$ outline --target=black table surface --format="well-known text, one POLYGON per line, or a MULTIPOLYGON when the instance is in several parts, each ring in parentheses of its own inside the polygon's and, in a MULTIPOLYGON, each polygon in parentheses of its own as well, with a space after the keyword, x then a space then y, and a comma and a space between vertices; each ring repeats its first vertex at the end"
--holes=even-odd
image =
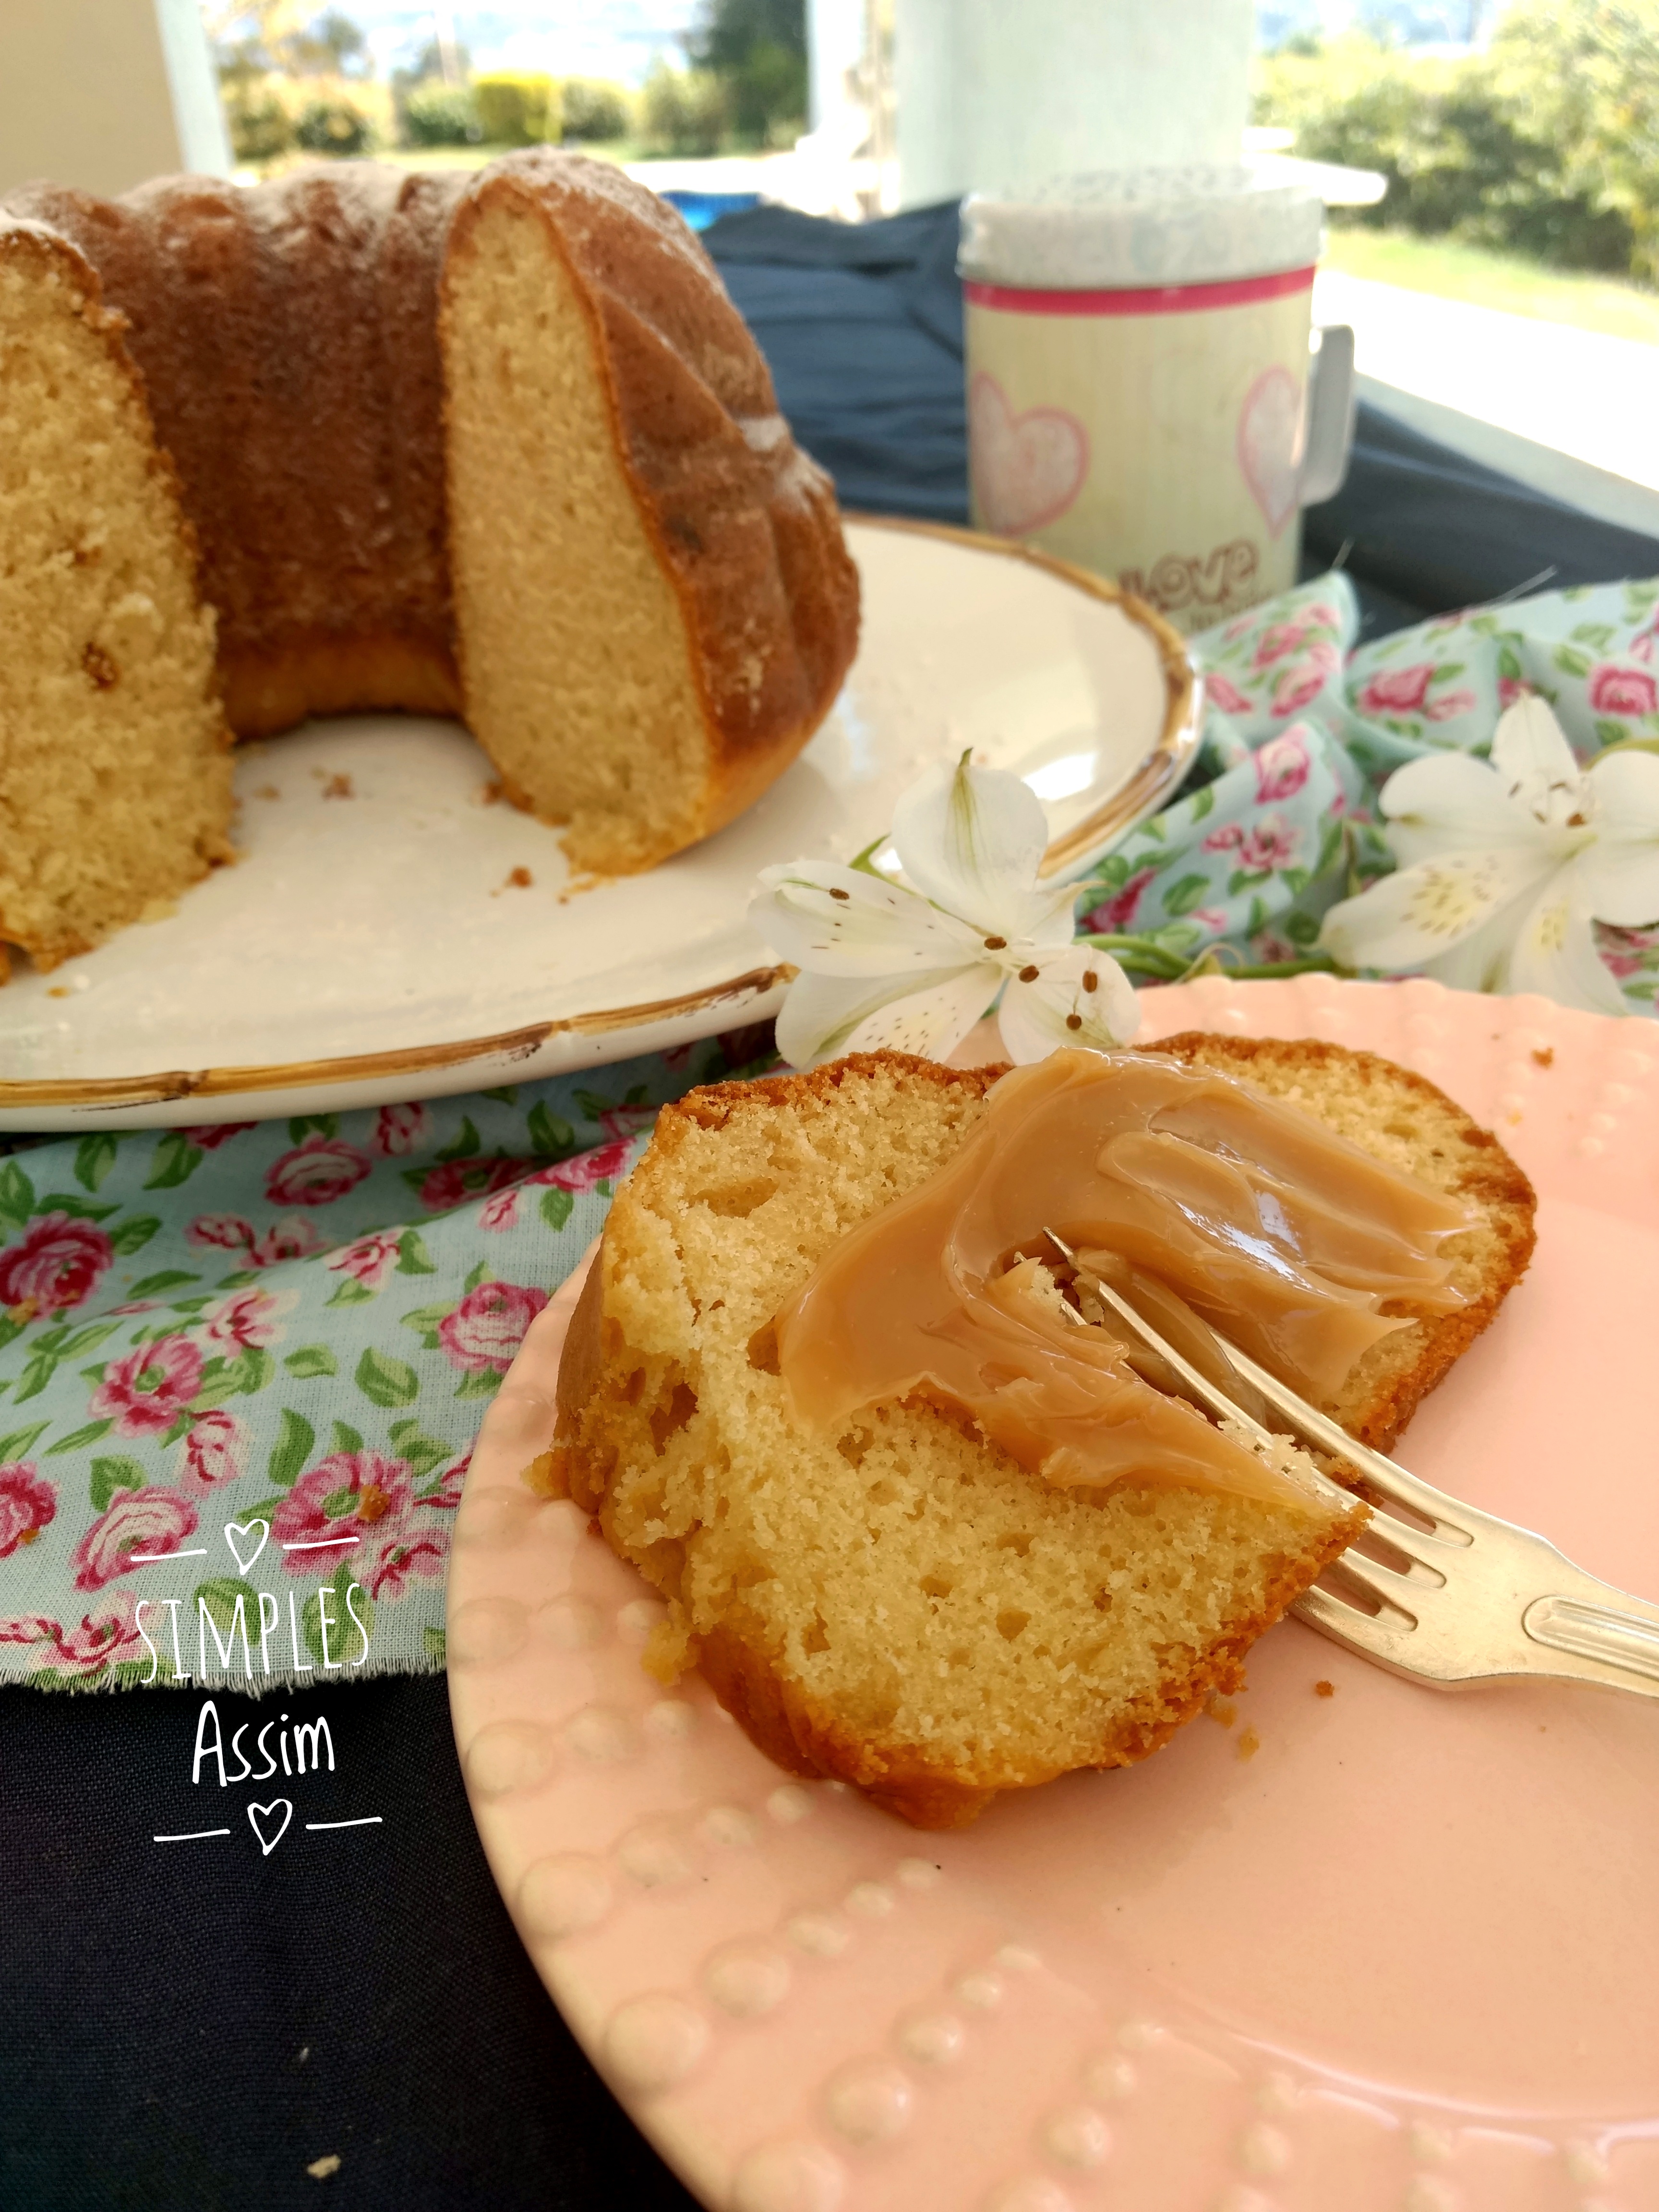
MULTIPOLYGON (((173 2212, 343 2203, 357 2212, 688 2211, 693 2201, 622 2114, 543 1992, 492 1885, 462 1792, 441 1678, 375 1680, 327 1695, 296 1692, 282 1705, 296 1719, 325 1711, 335 1743, 339 1816, 373 1805, 383 1824, 263 1858, 156 1848, 152 1834, 217 1824, 216 1784, 190 1783, 198 1691, 78 1697, 0 1690, 0 2209, 173 2212), (331 2158, 339 2166, 321 2182, 307 2169, 331 2158)), ((967 520, 960 290, 954 274, 954 210, 931 208, 855 228, 764 208, 719 222, 706 239, 771 363, 783 409, 852 507, 957 522, 967 520)), ((1316 572, 1344 550, 1370 635, 1534 582, 1564 585, 1659 573, 1659 541, 1605 525, 1422 439, 1376 410, 1362 407, 1353 465, 1343 491, 1307 516, 1305 566, 1316 572)), ((226 1727, 271 1705, 218 1695, 226 1727)))

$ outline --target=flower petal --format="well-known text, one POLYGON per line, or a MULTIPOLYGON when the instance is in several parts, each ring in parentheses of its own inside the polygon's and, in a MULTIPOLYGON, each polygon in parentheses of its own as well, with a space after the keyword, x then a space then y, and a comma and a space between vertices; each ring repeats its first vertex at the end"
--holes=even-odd
POLYGON ((1326 915, 1319 941, 1345 965, 1393 971, 1415 967, 1441 957, 1482 927, 1497 911, 1557 871, 1552 853, 1532 845, 1493 850, 1447 853, 1396 872, 1358 896, 1335 904, 1326 915))
MULTIPOLYGON (((928 899, 988 933, 1010 939, 1032 934, 1036 872, 1048 842, 1048 823, 1041 803, 1030 788, 1012 772, 974 768, 964 754, 954 767, 925 775, 902 796, 895 810, 890 836, 907 879, 928 899)), ((1042 896, 1040 908, 1045 915, 1053 901, 1042 896)))
POLYGON ((1510 794, 1541 822, 1553 827, 1564 826, 1573 815, 1588 813, 1586 781, 1552 708, 1540 696, 1529 693, 1508 708, 1499 718, 1491 748, 1492 761, 1510 794))
POLYGON ((1588 778, 1595 799, 1597 824, 1602 834, 1643 838, 1659 836, 1659 755, 1635 748, 1604 753, 1591 767, 1588 778))
POLYGON ((829 977, 802 972, 790 986, 776 1020, 776 1042, 780 1054, 793 1067, 808 1068, 847 1049, 846 1041, 862 1021, 891 1002, 915 994, 918 987, 934 987, 955 971, 943 969, 930 975, 889 975, 876 978, 829 977))
POLYGON ((922 974, 958 967, 982 954, 980 934, 912 891, 862 871, 834 864, 802 861, 762 871, 760 892, 749 907, 750 922, 778 954, 808 973, 848 977, 900 976, 903 988, 915 988, 922 974))
POLYGON ((1142 1012, 1132 985, 1116 962, 1092 947, 1076 944, 1038 961, 1040 974, 1031 981, 1011 979, 997 1018, 1010 1057, 1018 1064, 1042 1059, 1060 1045, 1108 1050, 1127 1043, 1139 1030, 1142 1012))
POLYGON ((889 1049, 942 1061, 986 1013, 1002 977, 996 968, 987 965, 963 969, 954 975, 933 981, 926 988, 894 1000, 859 1024, 839 1049, 851 1053, 889 1049))
POLYGON ((1486 763, 1460 753, 1444 753, 1412 761, 1396 771, 1383 787, 1379 803, 1389 823, 1387 838, 1402 867, 1444 852, 1537 842, 1548 835, 1529 812, 1510 797, 1501 775, 1486 763))
POLYGON ((1510 955, 1507 988, 1510 993, 1535 992, 1565 1006, 1613 1015, 1626 1015, 1631 1010, 1595 949, 1589 910, 1575 895, 1571 871, 1564 871, 1550 882, 1522 921, 1510 955))
POLYGON ((1572 865, 1572 873, 1579 890, 1581 908, 1585 914, 1619 927, 1643 927, 1659 920, 1659 837, 1625 838, 1605 835, 1583 853, 1572 865))
POLYGON ((1514 939, 1536 889, 1530 887, 1495 909, 1486 921, 1447 951, 1422 963, 1420 972, 1453 989, 1500 994, 1509 988, 1509 963, 1514 939))

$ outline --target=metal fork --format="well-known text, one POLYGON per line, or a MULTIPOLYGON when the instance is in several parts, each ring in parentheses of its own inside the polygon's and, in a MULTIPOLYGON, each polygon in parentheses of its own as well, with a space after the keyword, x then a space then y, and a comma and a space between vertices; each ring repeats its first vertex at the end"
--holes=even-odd
MULTIPOLYGON (((1232 1368, 1287 1421, 1294 1436, 1339 1459, 1356 1473, 1371 1515, 1364 1533, 1292 1607, 1297 1616, 1340 1644, 1394 1673, 1449 1690, 1521 1677, 1565 1680, 1659 1698, 1659 1607, 1583 1573, 1543 1537, 1449 1496, 1357 1440, 1223 1337, 1217 1339, 1232 1368)), ((1079 1267, 1075 1254, 1053 1231, 1043 1232, 1094 1295, 1218 1417, 1238 1421, 1258 1444, 1275 1439, 1186 1358, 1112 1286, 1079 1267)), ((1328 1502, 1352 1503, 1352 1494, 1320 1475, 1328 1502)))

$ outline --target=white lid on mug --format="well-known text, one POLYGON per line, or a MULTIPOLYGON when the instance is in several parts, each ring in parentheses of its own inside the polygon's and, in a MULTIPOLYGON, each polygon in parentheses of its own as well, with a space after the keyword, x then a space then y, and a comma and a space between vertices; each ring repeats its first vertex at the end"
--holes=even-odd
POLYGON ((1310 267, 1317 258, 1322 238, 1324 200, 1310 185, 1240 164, 1097 173, 1055 179, 1015 200, 975 192, 963 202, 958 269, 969 280, 1036 289, 1113 289, 1220 282, 1310 267))

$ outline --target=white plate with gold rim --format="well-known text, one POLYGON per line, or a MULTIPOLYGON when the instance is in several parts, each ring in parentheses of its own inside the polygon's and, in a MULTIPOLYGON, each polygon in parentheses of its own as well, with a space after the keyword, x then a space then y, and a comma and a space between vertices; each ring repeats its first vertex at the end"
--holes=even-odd
POLYGON ((645 875, 576 889, 555 831, 506 805, 485 803, 492 769, 458 723, 374 715, 324 722, 242 751, 236 768, 242 860, 187 893, 173 913, 46 975, 24 971, 0 993, 0 1132, 197 1124, 373 1105, 555 1074, 745 1025, 776 1011, 785 977, 745 917, 758 870, 802 855, 848 859, 886 830, 896 796, 922 770, 970 745, 986 764, 1016 769, 1042 798, 1054 831, 1047 869, 1075 873, 1170 793, 1197 743, 1198 686, 1175 635, 1103 582, 1049 558, 957 531, 861 520, 848 527, 865 595, 860 651, 836 708, 801 757, 745 815, 716 836, 645 875))

